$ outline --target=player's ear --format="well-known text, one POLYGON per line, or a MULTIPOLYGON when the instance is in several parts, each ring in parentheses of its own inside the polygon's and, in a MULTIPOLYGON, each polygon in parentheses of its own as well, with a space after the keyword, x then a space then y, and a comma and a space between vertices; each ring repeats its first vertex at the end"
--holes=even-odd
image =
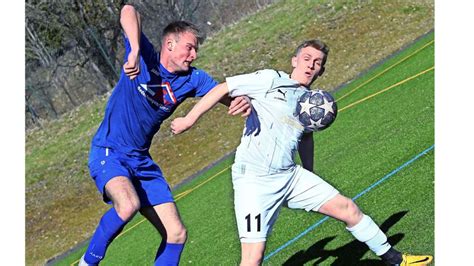
POLYGON ((167 38, 166 43, 166 48, 170 51, 172 51, 175 45, 175 43, 173 39, 171 38, 167 38))
POLYGON ((297 57, 295 56, 293 56, 291 61, 293 69, 294 68, 296 68, 297 64, 297 57))

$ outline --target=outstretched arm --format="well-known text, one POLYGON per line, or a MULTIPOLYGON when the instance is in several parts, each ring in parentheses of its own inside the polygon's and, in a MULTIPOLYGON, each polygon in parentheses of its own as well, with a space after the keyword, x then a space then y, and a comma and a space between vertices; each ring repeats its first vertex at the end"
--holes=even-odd
POLYGON ((171 129, 173 134, 179 134, 185 131, 194 125, 199 118, 206 112, 212 108, 219 100, 229 92, 227 84, 225 82, 220 84, 215 87, 202 98, 185 117, 180 117, 173 120, 171 124, 171 129))
POLYGON ((310 133, 303 133, 303 136, 299 144, 298 150, 302 164, 303 168, 304 168, 309 171, 313 172, 314 149, 314 147, 313 132, 310 133))
POLYGON ((121 8, 120 21, 121 25, 129 41, 131 49, 130 53, 128 55, 127 62, 123 66, 124 71, 126 75, 133 79, 139 74, 140 70, 139 58, 140 48, 141 26, 140 15, 133 6, 129 5, 124 5, 122 9, 121 8))

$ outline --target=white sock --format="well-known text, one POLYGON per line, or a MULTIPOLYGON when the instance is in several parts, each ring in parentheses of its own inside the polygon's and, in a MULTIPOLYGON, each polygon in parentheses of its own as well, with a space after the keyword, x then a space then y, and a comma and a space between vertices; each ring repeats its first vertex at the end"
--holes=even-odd
POLYGON ((84 254, 80 259, 79 264, 78 262, 78 266, 86 266, 89 265, 85 262, 84 258, 84 254))
POLYGON ((367 244, 370 249, 378 256, 380 256, 385 253, 390 249, 391 245, 388 243, 386 235, 381 231, 377 224, 368 216, 364 214, 364 215, 360 222, 354 226, 350 228, 346 228, 356 239, 367 244))

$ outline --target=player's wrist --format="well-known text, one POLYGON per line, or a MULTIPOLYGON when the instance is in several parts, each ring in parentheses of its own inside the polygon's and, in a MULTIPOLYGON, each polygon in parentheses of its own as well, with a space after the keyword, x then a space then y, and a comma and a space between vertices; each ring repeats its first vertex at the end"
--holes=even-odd
POLYGON ((140 53, 140 48, 138 47, 132 47, 131 52, 130 50, 130 55, 132 55, 136 57, 138 57, 140 53))
POLYGON ((187 126, 190 127, 195 124, 199 117, 191 114, 189 114, 185 116, 187 126))

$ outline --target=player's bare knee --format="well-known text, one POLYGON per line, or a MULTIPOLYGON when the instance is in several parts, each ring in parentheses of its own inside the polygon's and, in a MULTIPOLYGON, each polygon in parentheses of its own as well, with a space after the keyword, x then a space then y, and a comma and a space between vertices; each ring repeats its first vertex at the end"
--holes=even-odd
POLYGON ((187 239, 187 231, 185 227, 184 226, 180 226, 167 231, 167 241, 171 243, 185 243, 187 239))
POLYGON ((116 208, 117 213, 122 220, 127 221, 131 219, 138 211, 140 208, 140 203, 138 199, 134 200, 131 200, 114 204, 115 210, 116 208))
POLYGON ((241 263, 240 264, 241 266, 245 265, 246 266, 254 266, 261 265, 263 261, 264 247, 263 245, 263 247, 257 244, 256 245, 252 244, 249 245, 243 244, 242 249, 241 263))
POLYGON ((263 260, 262 256, 258 255, 255 257, 253 257, 251 261, 252 265, 260 265, 262 264, 262 260, 263 260))
POLYGON ((252 255, 242 259, 241 264, 239 265, 244 266, 257 266, 262 264, 263 257, 257 254, 252 254, 252 255))
POLYGON ((346 206, 347 216, 348 217, 346 223, 351 226, 352 226, 358 223, 362 218, 362 213, 359 208, 351 199, 347 198, 346 206))
POLYGON ((187 231, 185 227, 184 226, 182 227, 178 230, 177 230, 175 234, 176 240, 179 243, 184 243, 187 239, 187 231))

